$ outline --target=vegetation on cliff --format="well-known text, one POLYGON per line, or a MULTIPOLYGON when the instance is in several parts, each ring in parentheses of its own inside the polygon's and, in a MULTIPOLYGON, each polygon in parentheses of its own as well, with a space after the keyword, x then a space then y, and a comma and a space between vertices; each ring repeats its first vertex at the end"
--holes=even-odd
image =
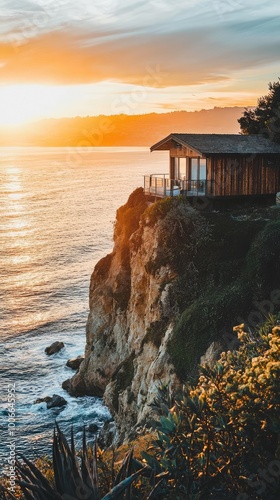
MULTIPOLYGON (((107 499, 119 498, 119 493, 126 491, 124 499, 172 499, 176 500, 219 499, 237 500, 278 499, 280 494, 280 335, 279 316, 271 316, 263 326, 253 332, 240 325, 234 329, 240 346, 235 350, 221 353, 220 358, 214 366, 201 366, 198 381, 173 394, 165 387, 161 387, 154 405, 157 416, 153 424, 158 436, 153 438, 150 447, 142 452, 142 461, 132 459, 132 455, 127 456, 119 472, 119 467, 114 461, 110 462, 102 452, 98 452, 98 461, 94 451, 89 453, 95 457, 92 467, 89 464, 85 441, 81 458, 81 472, 76 458, 73 442, 70 448, 58 428, 54 443, 54 483, 49 472, 46 480, 30 461, 18 466, 19 482, 26 498, 42 499, 53 498, 85 498, 96 500, 105 494, 107 499), (113 490, 106 495, 106 491, 113 486, 113 490)), ((2 498, 7 498, 2 491, 2 498)))
POLYGON ((276 296, 280 277, 280 224, 278 207, 259 209, 241 210, 225 213, 205 213, 192 209, 184 198, 173 199, 169 198, 154 204, 144 213, 143 218, 147 224, 160 224, 157 256, 146 264, 146 270, 151 273, 159 272, 162 265, 171 265, 177 275, 172 284, 174 317, 172 318, 174 323, 173 333, 168 342, 168 350, 178 376, 183 382, 188 376, 212 341, 219 341, 224 348, 233 340, 227 333, 234 325, 243 321, 254 327, 263 321, 268 314, 278 310, 280 302, 276 296), (275 300, 271 301, 271 295, 275 294, 275 300), (263 301, 268 301, 265 306, 263 310, 263 301))

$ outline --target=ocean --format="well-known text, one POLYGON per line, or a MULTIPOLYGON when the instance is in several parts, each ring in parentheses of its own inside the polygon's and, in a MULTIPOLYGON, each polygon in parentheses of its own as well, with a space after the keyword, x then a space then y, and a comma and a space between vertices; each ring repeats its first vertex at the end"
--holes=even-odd
POLYGON ((72 424, 79 445, 84 426, 94 423, 100 428, 111 415, 99 398, 91 397, 71 398, 61 387, 61 382, 75 373, 64 365, 68 359, 84 353, 85 329, 88 311, 88 295, 90 276, 97 261, 112 250, 114 222, 116 209, 125 203, 130 193, 136 188, 143 185, 143 175, 153 173, 168 172, 168 154, 164 152, 150 153, 148 148, 27 148, 0 148, 0 348, 1 402, 0 415, 2 434, 0 449, 0 464, 2 469, 7 463, 11 442, 15 443, 16 450, 34 459, 44 454, 51 455, 52 431, 56 420, 68 436, 72 424), (35 404, 35 399, 54 394, 62 395, 67 401, 66 407, 47 410, 45 403, 35 404), (65 348, 53 356, 48 357, 44 351, 46 346, 57 340, 64 342, 65 348), (16 397, 15 407, 9 395, 14 389, 16 397), (15 428, 12 417, 15 409, 15 428))

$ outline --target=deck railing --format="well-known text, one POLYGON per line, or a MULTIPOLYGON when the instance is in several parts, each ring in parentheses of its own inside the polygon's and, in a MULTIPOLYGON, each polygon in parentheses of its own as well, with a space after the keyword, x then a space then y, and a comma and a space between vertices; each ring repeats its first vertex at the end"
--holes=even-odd
POLYGON ((187 196, 206 196, 207 184, 206 180, 190 180, 174 179, 170 179, 168 174, 164 174, 160 175, 158 174, 154 175, 144 176, 144 190, 145 194, 149 195, 153 195, 158 197, 173 196, 177 196, 182 193, 187 196))
POLYGON ((155 175, 144 176, 144 190, 145 194, 148 194, 158 196, 158 197, 173 196, 180 194, 181 187, 179 186, 178 181, 170 180, 168 174, 163 174, 159 176, 159 174, 155 175))
POLYGON ((198 180, 182 180, 181 183, 181 189, 185 192, 187 196, 205 196, 206 192, 206 180, 200 180, 196 179, 198 180))

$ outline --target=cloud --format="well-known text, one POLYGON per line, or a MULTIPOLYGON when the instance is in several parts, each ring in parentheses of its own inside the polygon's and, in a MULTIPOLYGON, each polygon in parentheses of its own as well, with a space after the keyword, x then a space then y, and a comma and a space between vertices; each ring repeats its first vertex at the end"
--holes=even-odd
POLYGON ((4 3, 5 29, 0 34, 0 83, 39 83, 66 84, 93 83, 106 80, 155 87, 164 87, 201 84, 208 82, 223 82, 230 78, 234 72, 254 68, 260 68, 273 62, 279 57, 280 34, 274 13, 275 1, 268 8, 262 3, 249 1, 246 8, 237 0, 228 0, 224 3, 222 23, 218 15, 220 4, 216 2, 187 1, 182 8, 182 2, 136 1, 120 3, 116 0, 107 0, 92 2, 82 0, 79 4, 65 0, 39 0, 31 2, 14 0, 4 3))

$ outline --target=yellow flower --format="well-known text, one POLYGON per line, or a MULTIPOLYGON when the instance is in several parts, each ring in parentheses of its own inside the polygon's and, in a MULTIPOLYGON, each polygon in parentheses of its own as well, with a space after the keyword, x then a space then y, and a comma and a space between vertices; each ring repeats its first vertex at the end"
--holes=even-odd
POLYGON ((262 384, 266 383, 267 380, 265 375, 263 374, 262 374, 257 378, 259 379, 257 379, 260 384, 262 384))
POLYGON ((240 342, 244 342, 246 339, 246 333, 243 331, 239 331, 238 334, 238 339, 240 342))
POLYGON ((245 324, 243 323, 238 325, 234 327, 233 326, 233 331, 236 331, 243 330, 245 326, 245 324))

